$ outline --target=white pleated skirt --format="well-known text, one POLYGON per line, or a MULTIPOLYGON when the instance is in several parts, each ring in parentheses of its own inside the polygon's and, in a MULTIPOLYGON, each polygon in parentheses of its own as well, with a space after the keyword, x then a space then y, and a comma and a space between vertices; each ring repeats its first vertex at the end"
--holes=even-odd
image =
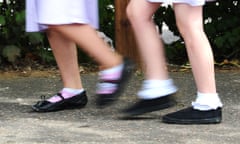
POLYGON ((26 0, 26 31, 29 32, 33 32, 42 31, 46 29, 47 29, 47 25, 55 25, 70 24, 77 23, 84 24, 88 24, 97 29, 99 24, 98 19, 98 0, 26 0))
POLYGON ((188 4, 192 6, 201 6, 205 4, 206 0, 148 0, 149 2, 153 2, 168 3, 184 3, 188 4))

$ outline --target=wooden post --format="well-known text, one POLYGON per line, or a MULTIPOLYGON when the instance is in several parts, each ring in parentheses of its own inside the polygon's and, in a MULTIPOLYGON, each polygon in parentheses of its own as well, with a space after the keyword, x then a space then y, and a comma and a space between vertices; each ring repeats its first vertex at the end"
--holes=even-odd
POLYGON ((139 67, 141 65, 140 63, 140 59, 136 44, 134 36, 133 31, 129 22, 126 15, 126 7, 130 0, 115 0, 115 43, 117 51, 124 56, 126 56, 132 58, 136 63, 139 67))

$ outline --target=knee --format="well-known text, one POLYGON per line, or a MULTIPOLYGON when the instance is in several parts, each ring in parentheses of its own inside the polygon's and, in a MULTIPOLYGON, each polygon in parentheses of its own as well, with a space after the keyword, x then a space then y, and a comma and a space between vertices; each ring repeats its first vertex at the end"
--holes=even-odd
POLYGON ((133 2, 133 4, 130 2, 126 9, 126 14, 128 19, 132 25, 136 25, 145 23, 147 20, 148 22, 148 18, 147 14, 142 11, 142 9, 135 4, 133 2))
POLYGON ((138 18, 138 14, 131 4, 131 3, 127 6, 126 10, 126 14, 128 19, 131 23, 135 23, 133 22, 136 21, 138 18))
POLYGON ((197 36, 202 33, 204 33, 203 28, 203 26, 197 23, 192 22, 188 23, 182 22, 184 23, 178 22, 177 21, 177 26, 179 31, 181 35, 184 39, 185 41, 193 38, 197 36))

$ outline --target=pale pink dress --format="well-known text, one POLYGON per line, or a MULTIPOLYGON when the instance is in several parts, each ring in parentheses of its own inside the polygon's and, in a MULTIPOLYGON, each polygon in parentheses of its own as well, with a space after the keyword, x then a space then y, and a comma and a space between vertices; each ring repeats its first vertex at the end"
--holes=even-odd
POLYGON ((70 24, 75 23, 88 24, 95 28, 98 28, 98 0, 26 0, 26 31, 28 32, 32 32, 41 31, 47 29, 47 25, 53 25, 70 24))
POLYGON ((205 2, 210 1, 215 1, 213 0, 148 0, 146 1, 152 2, 167 3, 184 3, 188 4, 192 6, 201 6, 205 4, 205 2))

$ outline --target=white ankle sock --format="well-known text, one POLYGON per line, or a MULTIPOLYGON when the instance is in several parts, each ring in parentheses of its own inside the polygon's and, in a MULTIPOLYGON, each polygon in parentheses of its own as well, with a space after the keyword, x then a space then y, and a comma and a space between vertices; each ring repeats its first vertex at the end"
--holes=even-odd
MULTIPOLYGON (((118 65, 114 67, 104 70, 99 72, 99 78, 104 81, 105 80, 118 80, 121 76, 122 71, 124 66, 125 65, 121 64, 119 65, 118 65)), ((116 84, 106 82, 104 83, 98 83, 97 85, 97 89, 96 93, 99 94, 110 94, 114 92, 117 88, 118 85, 116 84)))
POLYGON ((114 67, 107 69, 103 70, 99 72, 99 76, 103 79, 120 79, 118 78, 122 75, 120 75, 123 69, 123 66, 125 65, 121 64, 119 65, 118 65, 114 67))
POLYGON ((68 88, 64 88, 61 90, 72 94, 75 95, 82 93, 84 90, 85 89, 78 89, 68 88))
POLYGON ((202 93, 198 92, 197 95, 196 101, 192 102, 192 105, 194 109, 202 110, 203 111, 212 110, 216 110, 218 108, 223 106, 223 105, 217 93, 202 93))
POLYGON ((175 93, 177 91, 177 87, 174 84, 172 79, 167 79, 169 80, 145 80, 143 83, 142 88, 138 93, 138 97, 142 99, 152 99, 162 97, 171 94, 175 93))

